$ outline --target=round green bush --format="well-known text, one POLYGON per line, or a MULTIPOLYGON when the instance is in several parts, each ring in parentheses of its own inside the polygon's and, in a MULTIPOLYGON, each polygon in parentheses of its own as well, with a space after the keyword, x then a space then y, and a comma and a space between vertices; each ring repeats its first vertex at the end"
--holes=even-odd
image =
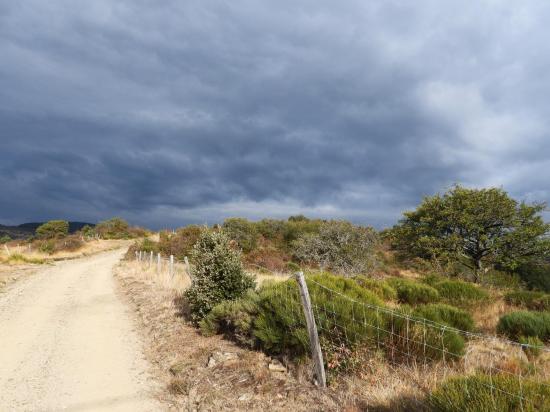
POLYGON ((396 289, 399 302, 413 305, 424 304, 436 302, 440 299, 439 293, 436 289, 428 285, 408 279, 396 278, 392 278, 385 280, 389 285, 396 289))
POLYGON ((216 230, 204 230, 193 248, 192 257, 195 263, 192 273, 193 282, 190 288, 186 290, 185 295, 189 303, 192 321, 198 323, 218 304, 226 300, 234 300, 243 296, 247 290, 253 288, 255 284, 253 279, 244 272, 240 258, 240 253, 232 248, 228 236, 223 232, 216 230))
POLYGON ((522 336, 527 337, 536 337, 544 341, 550 341, 550 312, 541 312, 519 311, 506 314, 501 317, 497 325, 497 332, 507 336, 512 339, 518 339, 522 336))
POLYGON ((471 283, 458 280, 442 280, 444 281, 435 282, 432 286, 438 291, 440 296, 445 302, 458 306, 467 306, 486 300, 489 296, 487 292, 471 283))
POLYGON ((495 375, 491 376, 483 375, 473 375, 475 376, 451 378, 440 385, 428 396, 427 403, 431 412, 474 412, 487 411, 510 412, 521 412, 550 411, 550 388, 546 383, 525 379, 520 380, 515 376, 495 375))
MULTIPOLYGON (((451 329, 447 329, 438 325, 434 325, 429 322, 422 322, 415 315, 415 309, 406 306, 402 306, 396 311, 386 314, 386 322, 391 333, 387 334, 386 349, 386 355, 392 361, 403 360, 408 362, 413 359, 424 362, 437 361, 441 359, 450 360, 454 360, 459 358, 464 354, 465 340, 460 334, 451 329)), ((441 321, 437 323, 445 323, 441 321)))
POLYGON ((430 304, 417 307, 413 312, 413 316, 429 320, 433 322, 450 326, 457 329, 470 332, 474 330, 474 321, 472 317, 468 312, 446 304, 437 303, 435 304, 430 304))
POLYGON ((367 276, 356 276, 354 279, 361 287, 377 295, 377 296, 385 301, 390 301, 397 300, 397 291, 392 287, 385 282, 366 277, 367 276))

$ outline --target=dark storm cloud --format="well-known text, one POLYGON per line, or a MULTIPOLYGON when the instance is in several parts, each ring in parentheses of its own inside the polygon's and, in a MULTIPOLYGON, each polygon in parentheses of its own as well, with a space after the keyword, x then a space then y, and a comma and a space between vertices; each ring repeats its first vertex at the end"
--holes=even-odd
POLYGON ((229 215, 243 215, 254 218, 302 213, 316 216, 343 217, 380 226, 393 223, 403 209, 413 206, 423 197, 459 181, 472 186, 499 185, 525 200, 547 201, 550 197, 546 176, 550 170, 548 128, 550 79, 546 22, 550 9, 542 2, 524 2, 521 6, 489 1, 467 6, 460 2, 422 1, 409 5, 398 2, 279 2, 276 6, 250 1, 194 2, 31 1, 0 5, 0 150, 1 220, 5 223, 61 217, 91 221, 121 214, 142 225, 163 226, 217 220, 229 215))

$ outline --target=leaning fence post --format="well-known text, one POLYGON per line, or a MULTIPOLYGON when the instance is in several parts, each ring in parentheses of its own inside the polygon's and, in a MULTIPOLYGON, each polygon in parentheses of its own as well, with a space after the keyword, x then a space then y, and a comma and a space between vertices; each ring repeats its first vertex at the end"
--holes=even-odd
POLYGON ((172 255, 170 255, 170 265, 169 272, 171 277, 174 276, 174 256, 172 255))
POLYGON ((161 256, 159 252, 157 255, 157 274, 160 274, 161 270, 161 256))
POLYGON ((312 359, 313 359, 315 367, 315 375, 317 380, 317 384, 322 388, 326 388, 326 378, 323 357, 319 341, 318 333, 313 312, 312 309, 310 297, 303 272, 297 272, 295 275, 298 283, 302 304, 309 336, 312 359))

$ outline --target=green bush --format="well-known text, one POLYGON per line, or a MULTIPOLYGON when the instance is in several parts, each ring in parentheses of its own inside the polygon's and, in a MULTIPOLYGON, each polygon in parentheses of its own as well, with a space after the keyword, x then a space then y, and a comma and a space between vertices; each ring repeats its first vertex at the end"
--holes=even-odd
POLYGON ((367 276, 357 276, 352 278, 362 287, 373 293, 383 300, 386 301, 390 301, 397 300, 397 291, 392 287, 385 282, 366 277, 367 276))
POLYGON ((543 292, 535 291, 514 291, 516 292, 511 292, 505 295, 505 301, 510 304, 524 307, 530 310, 545 311, 550 311, 550 295, 543 292))
POLYGON ((210 336, 216 334, 223 334, 227 337, 247 346, 251 347, 255 346, 255 338, 253 332, 253 324, 258 312, 259 294, 253 290, 249 290, 242 298, 236 300, 224 301, 214 307, 200 323, 201 332, 206 336, 210 336))
POLYGON ((4 235, 0 237, 0 244, 3 244, 8 242, 11 241, 11 237, 7 235, 4 235))
POLYGON ((510 412, 521 412, 550 411, 550 389, 546 383, 524 379, 520 380, 516 377, 500 375, 493 376, 481 375, 473 375, 475 376, 451 378, 440 385, 428 397, 427 402, 432 412, 474 412, 487 411, 510 412))
MULTIPOLYGON (((383 317, 374 310, 366 308, 363 304, 381 306, 382 302, 377 296, 361 287, 353 280, 328 274, 308 276, 307 282, 321 342, 328 358, 336 346, 352 349, 359 343, 369 343, 376 339, 378 326, 383 330, 383 317)), ((308 352, 309 340, 297 285, 293 279, 289 281, 268 285, 260 289, 259 314, 254 324, 254 333, 265 350, 272 353, 284 353, 295 357, 308 352)))
POLYGON ((433 322, 450 326, 457 329, 470 332, 474 330, 474 322, 472 317, 468 312, 446 304, 437 303, 435 304, 431 304, 420 306, 414 309, 413 316, 429 320, 433 322))
POLYGON ((222 231, 205 229, 193 249, 192 256, 195 263, 192 272, 193 283, 185 293, 190 306, 191 318, 196 324, 203 319, 215 306, 225 300, 234 300, 242 297, 247 290, 254 287, 254 280, 244 272, 240 258, 240 253, 232 248, 228 236, 222 231))
MULTIPOLYGON (((387 338, 387 347, 386 354, 392 361, 403 360, 408 362, 412 359, 425 362, 436 361, 441 359, 452 360, 460 358, 464 353, 465 341, 463 337, 455 331, 438 325, 434 325, 429 322, 422 322, 411 307, 403 306, 398 310, 386 315, 388 325, 392 332, 387 338)), ((438 319, 440 323, 447 325, 448 323, 438 319)), ((441 316, 435 309, 431 312, 441 316)))
POLYGON ((458 280, 441 280, 443 281, 436 282, 432 285, 439 293, 440 297, 446 302, 458 306, 467 306, 487 300, 489 296, 487 292, 471 283, 458 280))
POLYGON ((36 230, 36 234, 38 238, 43 239, 53 239, 63 237, 67 235, 69 230, 69 224, 67 221, 59 220, 53 220, 39 226, 36 230))
POLYGON ((522 336, 527 337, 536 337, 544 341, 550 341, 550 312, 539 312, 519 311, 506 314, 501 317, 497 325, 497 332, 505 335, 512 339, 518 339, 522 336))
POLYGON ((52 239, 48 239, 50 240, 45 240, 40 242, 38 248, 40 252, 50 254, 50 255, 54 253, 55 251, 55 241, 52 239))
POLYGON ((439 301, 439 292, 433 287, 412 280, 400 278, 390 278, 386 280, 389 285, 396 289, 398 298, 401 303, 412 304, 410 305, 425 304, 439 301))
POLYGON ((492 269, 482 276, 482 285, 492 287, 503 289, 518 289, 522 287, 522 281, 520 277, 516 274, 498 270, 492 269))
POLYGON ((534 262, 532 263, 524 264, 517 269, 517 272, 521 279, 528 285, 529 289, 540 290, 545 292, 550 293, 550 263, 538 263, 534 262))

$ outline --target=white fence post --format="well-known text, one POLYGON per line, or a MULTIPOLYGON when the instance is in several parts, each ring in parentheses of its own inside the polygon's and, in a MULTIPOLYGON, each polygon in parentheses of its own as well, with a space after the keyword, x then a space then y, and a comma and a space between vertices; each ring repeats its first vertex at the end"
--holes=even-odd
POLYGON ((157 274, 160 274, 161 272, 161 256, 159 252, 157 255, 157 274))
POLYGON ((315 367, 315 374, 318 385, 322 388, 326 388, 326 378, 323 357, 319 341, 318 333, 313 312, 312 310, 310 297, 309 293, 303 272, 297 272, 295 275, 298 283, 302 304, 309 336, 311 352, 312 357, 315 367))
POLYGON ((186 271, 188 276, 190 277, 191 275, 189 262, 187 256, 184 257, 186 271))
POLYGON ((142 251, 139 251, 139 260, 141 263, 142 259, 142 251))
POLYGON ((174 275, 174 256, 172 255, 170 255, 170 262, 169 273, 172 278, 174 275))
POLYGON ((153 251, 150 252, 149 267, 152 267, 153 263, 153 251))

